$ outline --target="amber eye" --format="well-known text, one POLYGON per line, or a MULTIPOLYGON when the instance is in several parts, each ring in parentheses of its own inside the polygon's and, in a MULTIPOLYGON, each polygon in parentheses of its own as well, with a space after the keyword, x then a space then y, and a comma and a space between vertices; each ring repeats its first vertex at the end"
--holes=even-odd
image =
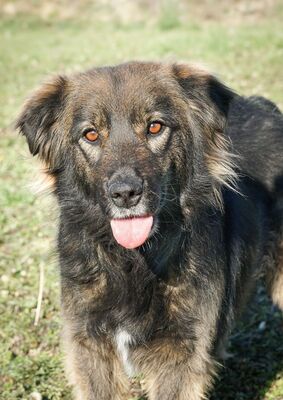
POLYGON ((148 132, 154 135, 155 134, 156 134, 160 133, 163 127, 162 123, 161 123, 157 121, 153 122, 149 125, 148 132))
POLYGON ((90 129, 92 130, 89 130, 85 132, 84 131, 84 136, 87 141, 91 142, 95 142, 98 138, 99 137, 98 132, 94 129, 90 129))

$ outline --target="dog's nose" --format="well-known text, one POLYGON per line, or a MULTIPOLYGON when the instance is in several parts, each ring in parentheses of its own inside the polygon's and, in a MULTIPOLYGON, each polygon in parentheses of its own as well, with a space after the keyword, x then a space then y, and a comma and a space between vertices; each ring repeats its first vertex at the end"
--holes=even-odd
POLYGON ((108 188, 109 194, 115 205, 119 207, 128 208, 132 207, 138 204, 142 196, 143 191, 143 187, 142 180, 137 177, 126 177, 122 180, 118 180, 111 183, 108 188))

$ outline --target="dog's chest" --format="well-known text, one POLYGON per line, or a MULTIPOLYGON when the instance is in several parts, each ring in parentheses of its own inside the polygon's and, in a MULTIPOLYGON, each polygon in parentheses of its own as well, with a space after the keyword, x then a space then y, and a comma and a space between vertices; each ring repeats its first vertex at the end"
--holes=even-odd
POLYGON ((116 331, 115 338, 115 342, 118 355, 119 358, 123 366, 126 373, 129 377, 131 377, 135 375, 135 369, 131 360, 130 347, 130 345, 134 345, 135 341, 132 335, 127 332, 126 330, 119 329, 116 331))

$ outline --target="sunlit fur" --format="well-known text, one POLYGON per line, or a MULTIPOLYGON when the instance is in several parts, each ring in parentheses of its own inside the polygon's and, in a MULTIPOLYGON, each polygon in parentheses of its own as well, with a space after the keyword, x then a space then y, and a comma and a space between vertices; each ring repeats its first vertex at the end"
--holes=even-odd
POLYGON ((135 372, 144 376, 144 384, 149 400, 200 400, 206 396, 219 367, 219 360, 232 327, 251 296, 259 276, 265 276, 268 288, 275 303, 283 308, 283 231, 283 120, 281 112, 272 102, 260 97, 244 98, 236 94, 203 69, 188 65, 131 62, 114 67, 97 68, 68 77, 56 77, 44 84, 28 99, 16 124, 27 140, 31 153, 39 156, 44 165, 60 208, 58 247, 60 263, 62 308, 64 323, 63 334, 66 357, 66 370, 77 400, 121 400, 130 398, 127 373, 135 372), (155 221, 150 236, 142 246, 132 251, 118 245, 113 237, 110 226, 110 219, 152 214, 155 221), (136 174, 143 182, 143 191, 139 203, 129 208, 115 206, 108 193, 108 182, 117 172, 124 176, 136 174), (100 135, 94 144, 86 143, 83 132, 87 127, 94 127, 100 135), (165 127, 159 134, 150 136, 148 132, 149 122, 160 119, 165 127))

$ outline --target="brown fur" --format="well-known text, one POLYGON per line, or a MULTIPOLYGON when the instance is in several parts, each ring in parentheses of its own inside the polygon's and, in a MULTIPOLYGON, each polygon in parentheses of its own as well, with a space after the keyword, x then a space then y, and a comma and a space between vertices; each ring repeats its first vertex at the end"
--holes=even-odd
POLYGON ((65 323, 63 338, 66 356, 65 361, 65 368, 69 383, 73 386, 74 390, 75 399, 79 400, 90 399, 98 399, 113 400, 130 399, 130 388, 129 381, 123 370, 119 360, 111 343, 104 342, 100 343, 96 343, 86 337, 73 337, 71 324, 65 323), (95 381, 92 379, 95 375, 95 381))
MULTIPOLYGON (((241 171, 242 154, 233 155, 237 139, 232 140, 226 131, 230 104, 234 101, 245 102, 204 70, 188 65, 166 65, 155 63, 130 63, 119 66, 95 69, 69 77, 57 77, 42 86, 26 103, 16 125, 26 137, 32 154, 40 157, 46 167, 51 186, 59 202, 60 220, 58 243, 60 263, 62 304, 64 323, 63 338, 66 355, 66 370, 77 400, 124 400, 130 398, 126 364, 132 363, 135 371, 144 375, 145 387, 149 400, 199 400, 205 398, 218 368, 218 360, 233 324, 252 292, 257 276, 262 274, 267 263, 269 286, 275 302, 283 308, 283 247, 278 245, 278 228, 265 226, 262 216, 274 195, 265 188, 265 176, 255 177, 248 167, 243 170, 251 181, 238 183, 241 171), (139 249, 125 250, 114 241, 109 221, 115 218, 126 218, 152 214, 156 219, 152 235, 139 249), (130 170, 137 180, 143 178, 143 201, 137 205, 144 208, 132 216, 133 207, 117 211, 110 199, 108 185, 113 176, 123 180, 130 170), (162 134, 153 137, 148 134, 148 123, 161 118, 166 120, 162 134), (85 128, 97 129, 99 142, 91 145, 84 139, 85 128), (272 240, 276 244, 269 248, 266 244, 272 240), (119 341, 125 352, 119 349, 119 341)), ((243 111, 236 113, 237 121, 243 115, 243 111)))

